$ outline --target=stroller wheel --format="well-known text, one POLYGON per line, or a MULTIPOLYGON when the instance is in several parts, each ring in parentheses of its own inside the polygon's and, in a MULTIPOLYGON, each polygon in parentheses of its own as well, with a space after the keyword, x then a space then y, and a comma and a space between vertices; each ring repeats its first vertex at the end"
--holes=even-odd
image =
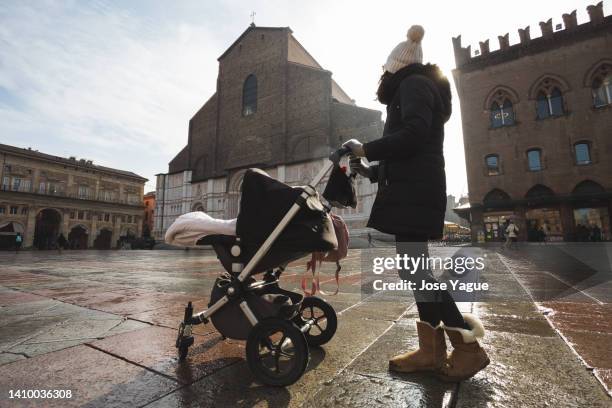
POLYGON ((299 314, 295 317, 294 322, 301 327, 308 322, 311 321, 311 326, 304 334, 309 345, 312 346, 320 346, 330 341, 336 332, 337 326, 337 317, 334 308, 323 300, 317 297, 310 296, 303 299, 299 314))
POLYGON ((251 371, 258 380, 267 385, 280 386, 286 386, 292 384, 300 378, 304 372, 308 363, 309 357, 308 345, 304 336, 297 326, 289 321, 278 318, 268 318, 257 323, 252 329, 247 340, 246 349, 247 362, 251 371))

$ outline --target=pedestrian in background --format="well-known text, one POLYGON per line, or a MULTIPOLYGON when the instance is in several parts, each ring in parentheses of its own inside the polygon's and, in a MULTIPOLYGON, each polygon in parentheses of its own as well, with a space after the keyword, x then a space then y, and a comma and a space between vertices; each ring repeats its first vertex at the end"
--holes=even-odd
POLYGON ((506 237, 505 248, 507 249, 511 249, 513 248, 513 244, 517 241, 517 235, 519 231, 518 227, 515 225, 514 221, 510 220, 506 229, 506 237))
POLYGON ((68 242, 66 238, 64 236, 61 232, 57 239, 58 248, 59 248, 61 254, 61 249, 66 249, 67 247, 68 242))
POLYGON ((15 237, 15 245, 16 253, 18 253, 20 251, 22 244, 23 239, 21 233, 17 233, 15 237))
MULTIPOLYGON (((449 82, 436 65, 422 63, 421 41, 424 35, 423 26, 413 26, 408 30, 407 39, 393 49, 384 66, 377 93, 378 100, 387 107, 387 116, 382 138, 363 144, 354 138, 343 144, 352 151, 351 169, 374 183, 378 183, 378 190, 368 223, 369 227, 395 236, 397 255, 414 259, 428 256, 428 240, 440 240, 443 234, 446 205, 446 183, 443 152, 444 126, 451 114, 451 90, 449 82), (378 161, 378 165, 369 165, 360 158, 365 157, 370 161, 378 161)), ((401 372, 432 372, 443 380, 460 381, 471 377, 489 364, 489 358, 476 340, 484 335, 483 325, 476 316, 461 313, 449 292, 445 290, 426 290, 414 290, 419 317, 416 324, 420 347, 416 350, 395 356, 389 362, 389 370, 401 372), (453 346, 452 353, 447 357, 445 332, 453 346)), ((413 282, 419 289, 423 283, 433 284, 437 283, 430 269, 423 265, 415 270, 398 270, 402 280, 413 282)))

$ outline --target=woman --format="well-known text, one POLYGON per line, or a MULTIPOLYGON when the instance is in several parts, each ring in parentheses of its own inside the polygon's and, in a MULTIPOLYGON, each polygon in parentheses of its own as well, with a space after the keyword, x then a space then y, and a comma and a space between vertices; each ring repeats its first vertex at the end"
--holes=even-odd
MULTIPOLYGON (((446 204, 446 191, 443 150, 444 124, 451 115, 451 95, 449 83, 436 65, 423 65, 421 43, 425 31, 420 25, 409 28, 407 40, 396 46, 387 59, 377 93, 378 100, 387 106, 387 118, 382 138, 363 144, 353 138, 343 145, 350 148, 356 159, 351 160, 351 166, 356 172, 378 184, 378 191, 367 226, 395 235, 397 253, 411 257, 428 256, 427 240, 442 237, 446 204), (371 166, 363 162, 360 157, 380 163, 371 166)), ((415 297, 420 318, 416 323, 419 340, 419 349, 393 357, 389 362, 389 369, 400 372, 434 372, 445 381, 460 381, 469 378, 489 364, 488 356, 476 340, 484 335, 483 325, 475 316, 461 314, 448 291, 416 291, 415 297), (452 353, 447 357, 445 331, 453 347, 452 353)), ((416 271, 399 270, 400 278, 414 281, 417 288, 421 288, 421 282, 436 282, 430 270, 421 269, 416 271)))

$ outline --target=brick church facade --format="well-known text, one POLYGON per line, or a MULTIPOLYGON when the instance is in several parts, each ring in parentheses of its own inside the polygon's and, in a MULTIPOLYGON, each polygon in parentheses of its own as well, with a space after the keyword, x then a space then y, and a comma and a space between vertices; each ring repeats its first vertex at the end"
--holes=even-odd
MULTIPOLYGON (((166 230, 179 215, 196 210, 204 211, 214 217, 226 219, 236 217, 238 209, 242 176, 247 168, 254 167, 262 168, 274 177, 291 185, 298 185, 307 182, 323 164, 330 151, 352 137, 365 141, 380 137, 382 131, 381 112, 357 106, 332 78, 332 73, 322 68, 294 37, 290 28, 262 27, 252 25, 218 58, 219 66, 216 91, 190 120, 187 144, 169 164, 168 173, 157 174, 154 236, 162 240, 166 230)), ((340 211, 351 226, 358 229, 364 227, 377 187, 358 178, 359 207, 355 209, 340 211)))
POLYGON ((454 210, 471 220, 472 239, 477 242, 503 240, 504 223, 511 218, 516 218, 520 231, 519 240, 579 241, 612 239, 610 219, 612 206, 612 16, 604 16, 602 2, 587 8, 589 21, 582 24, 577 23, 576 11, 563 15, 563 23, 553 26, 552 19, 540 23, 541 36, 531 39, 529 27, 519 30, 520 43, 510 46, 508 34, 499 37, 499 50, 490 51, 488 40, 480 43, 480 49, 473 56, 470 47, 462 47, 460 36, 453 39, 456 67, 453 73, 460 99, 469 191, 469 204, 454 210))

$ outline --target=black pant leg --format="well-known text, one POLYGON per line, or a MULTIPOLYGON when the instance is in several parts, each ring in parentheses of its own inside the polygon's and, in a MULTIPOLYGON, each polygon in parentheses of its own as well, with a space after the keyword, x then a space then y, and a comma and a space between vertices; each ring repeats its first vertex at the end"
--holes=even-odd
POLYGON ((405 254, 409 258, 422 259, 420 266, 413 271, 404 269, 398 271, 401 279, 413 282, 417 288, 413 291, 415 298, 420 320, 430 323, 434 328, 441 322, 450 327, 459 327, 468 328, 451 295, 447 290, 440 290, 436 291, 426 290, 421 290, 423 282, 428 283, 438 283, 428 266, 424 264, 429 256, 428 250, 427 239, 426 235, 398 235, 396 238, 396 246, 397 254, 403 257, 405 254))

